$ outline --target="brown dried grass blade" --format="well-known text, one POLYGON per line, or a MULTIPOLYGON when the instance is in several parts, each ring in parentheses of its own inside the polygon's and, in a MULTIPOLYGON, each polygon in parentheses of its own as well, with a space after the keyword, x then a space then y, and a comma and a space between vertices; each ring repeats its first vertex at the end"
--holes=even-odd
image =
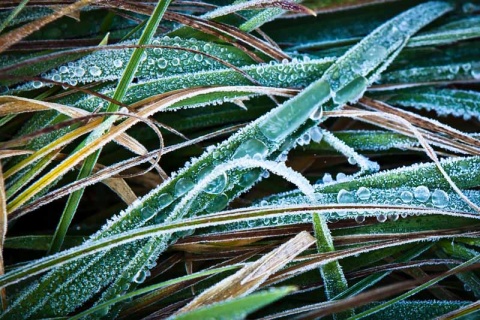
POLYGON ((205 291, 177 313, 182 313, 196 309, 202 306, 229 299, 240 296, 244 296, 258 288, 269 276, 280 269, 302 252, 317 241, 309 233, 304 231, 276 249, 267 254, 257 261, 250 264, 240 270, 233 275, 221 281, 221 282, 205 291))
MULTIPOLYGON (((7 212, 6 196, 5 189, 3 174, 2 166, 0 160, 0 275, 4 274, 3 248, 4 246, 5 237, 7 230, 8 221, 7 212)), ((0 292, 2 308, 2 310, 5 310, 7 306, 7 302, 6 291, 3 287, 0 292)))

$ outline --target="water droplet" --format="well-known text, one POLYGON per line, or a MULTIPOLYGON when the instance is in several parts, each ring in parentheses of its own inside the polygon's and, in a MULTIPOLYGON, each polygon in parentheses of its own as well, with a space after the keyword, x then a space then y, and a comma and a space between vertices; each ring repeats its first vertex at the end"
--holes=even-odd
POLYGON ((194 60, 198 62, 201 62, 203 59, 203 55, 197 53, 197 54, 194 55, 194 60))
POLYGON ((323 108, 324 107, 320 106, 310 114, 310 119, 316 121, 321 119, 323 115, 323 108))
POLYGON ((84 76, 85 72, 85 70, 83 68, 79 67, 75 69, 74 72, 74 76, 79 77, 80 77, 84 76))
POLYGON ((364 187, 361 187, 357 190, 356 195, 360 200, 366 201, 364 200, 369 200, 371 196, 371 192, 368 188, 364 187))
POLYGON ((159 210, 167 206, 171 203, 172 203, 174 199, 173 198, 170 194, 167 193, 163 193, 156 198, 155 203, 158 210, 159 210))
POLYGON ((254 157, 258 154, 257 159, 259 156, 261 160, 262 159, 266 157, 268 153, 268 147, 261 141, 257 139, 249 139, 241 144, 236 150, 232 157, 232 159, 237 159, 242 158, 247 156, 254 157))
POLYGON ((310 136, 309 132, 307 132, 303 134, 301 138, 303 142, 304 145, 308 145, 309 144, 311 140, 311 136, 310 136))
POLYGON ((62 78, 59 74, 55 74, 52 76, 52 80, 57 82, 61 82, 62 78))
POLYGON ((99 76, 102 74, 102 70, 99 67, 95 66, 91 66, 88 71, 89 71, 89 73, 93 76, 99 76))
POLYGON ((68 73, 69 71, 68 67, 64 66, 62 66, 59 68, 59 72, 63 74, 68 73))
POLYGON ((266 179, 267 178, 269 178, 270 174, 271 173, 267 170, 263 170, 265 171, 262 171, 261 176, 262 177, 266 179))
POLYGON ((257 67, 256 71, 258 75, 262 75, 265 71, 263 67, 263 65, 262 67, 261 65, 257 67))
POLYGON ((172 64, 173 66, 177 66, 180 65, 180 60, 177 58, 173 58, 172 60, 172 64))
POLYGON ((348 158, 348 163, 352 165, 356 165, 357 163, 356 159, 354 159, 356 158, 352 156, 348 158))
POLYGON ((33 82, 32 84, 35 89, 37 89, 43 87, 43 83, 39 81, 33 81, 33 82))
POLYGON ((473 66, 471 70, 471 75, 472 75, 474 79, 480 79, 480 66, 478 65, 474 66, 473 66))
POLYGON ((330 173, 325 173, 322 179, 323 183, 329 183, 333 181, 333 179, 330 173))
POLYGON ((387 220, 387 216, 384 214, 381 214, 377 215, 377 221, 382 223, 386 221, 387 220))
POLYGON ((221 194, 220 194, 211 201, 210 202, 206 208, 206 211, 210 213, 212 213, 220 211, 226 207, 228 203, 229 200, 227 196, 223 193, 221 194))
POLYGON ((389 214, 388 217, 389 220, 392 221, 397 221, 399 219, 399 215, 397 214, 389 214))
POLYGON ((119 59, 117 59, 113 61, 113 65, 117 68, 121 68, 123 65, 123 61, 119 59))
POLYGON ((345 173, 339 172, 341 173, 337 173, 336 178, 337 182, 339 182, 346 181, 347 179, 347 177, 345 173))
POLYGON ((301 94, 290 100, 273 110, 269 117, 265 118, 264 122, 259 124, 259 129, 266 138, 275 141, 281 140, 297 129, 310 115, 313 109, 318 108, 330 95, 330 86, 328 82, 324 81, 320 81, 314 83, 307 88, 311 94, 301 94))
POLYGON ((403 218, 406 218, 408 215, 408 213, 404 212, 399 215, 403 218))
POLYGON ((359 224, 362 224, 365 220, 365 216, 361 215, 359 215, 355 217, 355 221, 359 224))
POLYGON ((437 189, 433 191, 432 196, 432 204, 436 207, 440 208, 444 208, 447 206, 450 199, 449 200, 449 196, 445 191, 438 189, 437 189))
POLYGON ((337 202, 339 203, 346 204, 351 203, 355 203, 355 198, 353 192, 350 192, 344 189, 343 189, 339 191, 337 195, 337 202))
POLYGON ((334 102, 339 105, 343 105, 349 102, 354 102, 362 96, 368 85, 368 82, 366 78, 362 76, 356 78, 339 90, 338 90, 333 98, 334 102))
POLYGON ((194 185, 194 182, 188 178, 180 178, 175 185, 175 196, 178 197, 186 193, 192 189, 193 189, 194 185))
POLYGON ((254 183, 259 177, 261 175, 257 172, 253 171, 249 171, 249 172, 244 173, 239 180, 239 185, 243 187, 247 187, 254 183))
POLYGON ((464 284, 464 290, 468 292, 471 292, 472 290, 472 289, 468 284, 464 284))
POLYGON ((414 189, 414 197, 420 202, 426 202, 430 197, 430 193, 429 189, 425 186, 419 186, 414 189))
POLYGON ((400 199, 405 203, 409 203, 413 201, 413 194, 411 192, 407 191, 402 191, 400 195, 400 199))
POLYGON ((147 276, 147 272, 146 274, 145 270, 141 270, 134 276, 133 280, 135 283, 139 283, 139 284, 144 282, 147 276))
POLYGON ((161 69, 165 69, 167 67, 168 63, 166 59, 162 58, 161 58, 157 60, 157 66, 161 69))
POLYGON ((322 140, 323 136, 323 134, 320 128, 318 127, 314 127, 310 129, 310 134, 312 141, 318 143, 322 140))
POLYGON ((366 60, 371 60, 375 61, 382 60, 386 56, 387 52, 386 48, 380 45, 374 45, 368 49, 365 54, 366 60))
MULTIPOLYGON (((228 180, 226 173, 222 173, 216 178, 207 185, 204 191, 205 192, 211 194, 218 194, 222 192, 225 188, 227 184, 228 180)), ((207 167, 203 169, 198 173, 198 181, 202 180, 205 177, 212 171, 212 168, 208 167, 207 167)))

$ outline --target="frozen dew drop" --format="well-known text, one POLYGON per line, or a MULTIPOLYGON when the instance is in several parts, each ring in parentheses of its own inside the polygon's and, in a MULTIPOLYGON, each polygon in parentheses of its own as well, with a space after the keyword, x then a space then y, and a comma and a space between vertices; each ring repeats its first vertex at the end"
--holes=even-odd
POLYGON ((236 150, 232 157, 232 159, 237 159, 249 156, 252 157, 256 157, 254 156, 259 155, 260 159, 262 159, 266 157, 268 153, 268 147, 261 141, 257 139, 250 139, 246 141, 240 144, 240 145, 236 150))
POLYGON ((354 159, 356 158, 352 156, 348 158, 348 163, 352 165, 356 165, 357 163, 356 159, 354 159))
POLYGON ((374 45, 368 49, 365 54, 366 59, 368 60, 372 60, 376 61, 381 60, 386 56, 387 52, 386 48, 380 45, 374 45))
MULTIPOLYGON (((209 194, 218 194, 222 192, 225 188, 227 184, 228 180, 226 173, 222 173, 207 185, 204 191, 205 192, 209 194)), ((199 179, 200 180, 201 180, 209 174, 212 170, 210 167, 206 167, 200 171, 198 175, 199 179)))
POLYGON ((389 214, 388 217, 389 220, 392 221, 397 221, 399 219, 399 215, 397 214, 389 214))
POLYGON ((62 74, 68 73, 69 71, 68 67, 64 66, 62 66, 59 68, 59 72, 62 74))
POLYGON ((430 197, 430 193, 429 189, 425 186, 419 186, 414 189, 414 197, 420 202, 426 202, 430 197))
POLYGON ((194 183, 191 179, 187 178, 181 178, 176 182, 175 187, 175 196, 178 197, 186 193, 192 189, 193 189, 194 185, 194 183))
POLYGON ((85 75, 85 70, 83 68, 79 67, 75 69, 74 72, 74 76, 79 77, 81 77, 85 75))
POLYGON ((307 132, 303 134, 302 137, 301 136, 304 145, 308 145, 309 144, 311 140, 311 136, 310 136, 309 132, 307 132))
POLYGON ((144 282, 147 276, 147 272, 144 271, 146 270, 141 270, 134 276, 133 280, 134 282, 139 284, 144 282))
POLYGON ((464 284, 464 290, 468 292, 471 292, 472 290, 472 289, 468 284, 464 284))
POLYGON ((347 177, 345 173, 339 172, 341 173, 337 173, 336 178, 337 182, 339 182, 346 181, 347 179, 347 177))
POLYGON ((478 80, 479 78, 480 80, 480 66, 478 65, 474 66, 473 66, 471 70, 471 74, 473 78, 478 80))
POLYGON ((94 76, 100 76, 102 74, 102 70, 99 67, 95 66, 91 66, 88 70, 91 75, 94 76))
POLYGON ((284 152, 283 152, 278 156, 277 160, 280 162, 284 162, 287 161, 288 155, 288 153, 284 152))
POLYGON ((43 83, 39 81, 33 81, 33 82, 32 84, 35 89, 37 89, 43 87, 43 83))
POLYGON ((369 200, 371 196, 371 192, 368 188, 364 187, 361 187, 357 190, 356 195, 360 200, 366 201, 364 200, 369 200))
POLYGON ((173 66, 177 66, 180 65, 180 61, 179 58, 173 58, 172 60, 172 64, 173 66))
POLYGON ((54 74, 52 77, 52 80, 56 82, 60 82, 62 81, 62 77, 58 74, 54 74))
POLYGON ((359 215, 355 217, 355 221, 359 224, 362 224, 365 220, 365 216, 361 215, 359 215))
POLYGON ((165 69, 167 67, 168 63, 166 59, 162 58, 161 58, 157 60, 157 66, 161 69, 165 69))
POLYGON ((407 191, 402 191, 400 195, 400 199, 405 203, 409 203, 413 201, 413 194, 411 192, 407 191))
POLYGON ((378 216, 377 214, 377 218, 376 216, 378 222, 382 223, 386 221, 387 220, 387 216, 384 214, 379 214, 378 216))
POLYGON ((270 174, 271 173, 267 170, 263 170, 265 171, 262 171, 261 176, 266 179, 267 178, 269 178, 270 174))
POLYGON ((334 102, 339 105, 343 105, 349 102, 353 102, 359 99, 363 94, 368 85, 368 82, 366 78, 362 76, 356 78, 339 90, 338 90, 333 98, 334 102))
POLYGON ((447 206, 450 199, 449 200, 449 196, 445 191, 438 189, 437 189, 433 191, 432 196, 432 204, 436 207, 440 208, 444 208, 447 206))
POLYGON ((339 191, 337 195, 337 202, 342 204, 355 203, 355 197, 353 192, 350 192, 344 189, 343 189, 339 191))
POLYGON ((201 62, 203 59, 203 55, 197 53, 197 54, 194 55, 194 60, 198 62, 201 62))
POLYGON ((406 218, 408 215, 408 213, 404 212, 399 215, 403 218, 406 218))
POLYGON ((228 199, 229 200, 226 194, 223 193, 216 196, 212 201, 211 200, 206 208, 206 210, 207 212, 212 213, 220 211, 226 207, 228 203, 228 199))
POLYGON ((117 59, 113 61, 113 65, 117 68, 121 68, 123 65, 123 61, 121 59, 117 59))
POLYGON ((310 134, 312 141, 318 143, 322 140, 323 136, 323 134, 320 128, 318 127, 314 127, 310 130, 310 134))
POLYGON ((323 183, 330 183, 334 180, 333 179, 330 173, 325 173, 322 179, 323 183))
POLYGON ((253 171, 249 171, 249 172, 244 173, 239 180, 238 184, 243 187, 247 187, 254 183, 259 177, 261 175, 257 172, 253 171))
POLYGON ((159 209, 161 209, 167 206, 171 203, 172 203, 174 199, 173 198, 170 194, 166 193, 163 193, 156 198, 156 207, 159 209))
POLYGON ((316 121, 321 119, 323 115, 323 107, 321 106, 316 109, 310 114, 310 119, 316 121))

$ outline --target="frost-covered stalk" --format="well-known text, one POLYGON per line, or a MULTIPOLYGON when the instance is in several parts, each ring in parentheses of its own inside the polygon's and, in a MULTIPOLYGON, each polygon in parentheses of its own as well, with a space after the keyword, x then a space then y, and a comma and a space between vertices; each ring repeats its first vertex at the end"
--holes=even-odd
MULTIPOLYGON (((320 79, 311 84, 298 95, 249 125, 213 150, 208 151, 198 159, 193 161, 173 177, 136 202, 92 236, 90 241, 139 227, 164 221, 185 193, 189 191, 219 164, 249 155, 255 159, 267 159, 279 149, 287 137, 298 129, 311 116, 316 119, 320 108, 332 109, 342 107, 345 103, 356 101, 376 78, 378 73, 385 68, 406 42, 410 36, 423 26, 451 9, 449 4, 442 2, 428 2, 409 10, 384 24, 351 49, 324 73, 320 79), (332 103, 325 104, 331 97, 332 103)), ((69 313, 107 285, 114 283, 102 299, 127 291, 132 280, 142 281, 160 252, 183 235, 177 234, 170 237, 156 237, 147 241, 143 240, 98 255, 65 265, 51 272, 23 291, 6 312, 2 314, 3 318, 14 318, 20 316, 50 317, 69 313)), ((243 170, 239 169, 221 175, 200 192, 188 211, 182 213, 183 217, 222 210, 230 200, 249 189, 259 179, 260 170, 243 170)))

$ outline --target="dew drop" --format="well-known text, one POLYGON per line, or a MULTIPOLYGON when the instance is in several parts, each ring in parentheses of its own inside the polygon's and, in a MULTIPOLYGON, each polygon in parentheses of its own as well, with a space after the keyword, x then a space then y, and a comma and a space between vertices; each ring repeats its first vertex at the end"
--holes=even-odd
POLYGON ((371 192, 368 188, 364 187, 361 187, 357 190, 356 195, 360 200, 366 201, 364 200, 369 200, 371 196, 371 192))
POLYGON ((389 220, 392 221, 397 221, 399 219, 399 215, 397 214, 389 214, 388 217, 389 220))
POLYGON ((79 67, 75 69, 74 72, 74 76, 79 77, 81 77, 85 75, 85 70, 83 68, 79 67))
POLYGON ((173 198, 170 194, 166 193, 163 193, 156 198, 156 207, 159 209, 161 209, 167 206, 171 203, 172 203, 174 199, 173 198))
POLYGON ((337 173, 336 178, 337 182, 339 182, 346 181, 347 179, 347 177, 345 173, 339 172, 341 173, 337 173))
POLYGON ((468 292, 471 292, 472 290, 472 289, 468 284, 464 284, 464 290, 468 292))
POLYGON ((39 81, 33 81, 33 82, 32 84, 35 89, 37 89, 43 87, 43 83, 39 81))
POLYGON ((57 82, 61 82, 62 78, 59 74, 55 74, 52 76, 52 80, 57 82))
POLYGON ((430 197, 430 193, 429 189, 425 186, 419 186, 414 189, 414 197, 420 202, 426 202, 430 197))
POLYGON ((359 224, 362 224, 365 220, 365 216, 361 215, 359 215, 355 217, 355 221, 359 224))
POLYGON ((172 60, 172 64, 173 66, 177 66, 180 65, 180 61, 179 58, 173 58, 172 60))
POLYGON ((337 195, 337 202, 339 203, 346 204, 351 203, 355 203, 355 198, 353 192, 350 192, 344 189, 343 189, 339 191, 337 195))
POLYGON ((167 67, 168 63, 166 59, 162 58, 161 58, 157 60, 157 66, 161 69, 165 69, 167 67))
POLYGON ((117 68, 121 68, 123 65, 123 61, 121 59, 117 59, 113 61, 113 65, 117 68))
POLYGON ((408 215, 408 213, 404 212, 399 215, 403 218, 406 218, 408 215))
POLYGON ((223 193, 216 196, 212 201, 211 200, 206 208, 206 210, 207 212, 212 213, 220 211, 226 207, 228 203, 228 199, 229 200, 226 194, 223 193))
POLYGON ((267 178, 269 178, 270 174, 271 173, 267 170, 263 170, 265 171, 262 171, 261 176, 262 177, 266 179, 267 178))
POLYGON ((378 216, 377 214, 377 218, 376 216, 378 222, 382 223, 386 221, 387 220, 387 216, 384 214, 379 214, 378 216))
POLYGON ((353 102, 359 99, 363 94, 368 85, 368 82, 366 78, 362 76, 356 78, 339 90, 338 90, 333 98, 334 102, 339 105, 343 105, 349 102, 353 102))
MULTIPOLYGON (((227 184, 228 180, 226 173, 222 173, 216 178, 207 185, 204 191, 205 192, 209 194, 218 194, 222 192, 225 188, 227 184)), ((198 181, 202 180, 205 177, 213 170, 209 167, 206 167, 199 172, 198 177, 198 181)))
POLYGON ((405 203, 409 203, 413 201, 413 194, 411 192, 407 191, 402 191, 400 195, 400 199, 405 203))
POLYGON ((188 178, 180 178, 175 185, 175 196, 178 197, 186 193, 192 189, 193 189, 194 185, 194 182, 188 178))
POLYGON ((352 156, 348 158, 348 163, 352 165, 356 165, 357 163, 356 159, 354 159, 356 158, 352 156))
POLYGON ((198 62, 201 62, 203 59, 203 55, 197 53, 197 54, 194 55, 194 60, 198 62))
POLYGON ((480 80, 480 66, 477 65, 477 66, 472 67, 471 72, 471 74, 473 78, 478 80, 479 78, 480 80))
POLYGON ((314 127, 310 130, 310 134, 312 141, 318 143, 322 140, 323 136, 323 134, 320 128, 318 127, 314 127))
POLYGON ((249 156, 254 157, 258 154, 257 159, 259 156, 261 160, 262 159, 266 157, 268 153, 268 147, 261 141, 257 139, 249 139, 241 144, 236 150, 232 157, 232 159, 237 159, 249 156))
POLYGON ((62 66, 59 68, 59 72, 63 74, 68 73, 69 71, 68 67, 64 66, 62 66))
POLYGON ((323 183, 330 183, 334 180, 333 179, 330 173, 325 173, 322 179, 323 183))
POLYGON ((316 121, 321 119, 323 115, 323 108, 324 107, 320 106, 310 114, 310 119, 316 121))
POLYGON ((146 274, 145 270, 141 270, 134 276, 133 280, 134 282, 139 284, 144 282, 147 276, 147 272, 146 274))
POLYGON ((102 70, 99 67, 95 66, 91 66, 88 71, 89 71, 89 73, 93 76, 99 76, 102 74, 102 70))
POLYGON ((440 208, 444 208, 447 206, 450 199, 449 200, 449 196, 445 191, 438 189, 437 189, 433 191, 432 196, 432 204, 436 207, 440 208))
POLYGON ((253 171, 249 171, 249 172, 244 173, 239 180, 239 185, 243 187, 247 187, 254 183, 259 177, 261 175, 257 172, 253 171))

